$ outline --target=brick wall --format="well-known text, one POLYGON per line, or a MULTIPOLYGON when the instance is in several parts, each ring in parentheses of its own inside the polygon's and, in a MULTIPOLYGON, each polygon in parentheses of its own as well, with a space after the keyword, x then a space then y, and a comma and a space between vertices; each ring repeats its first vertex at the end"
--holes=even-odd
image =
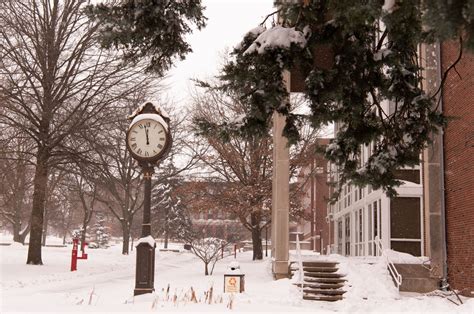
MULTIPOLYGON (((327 184, 327 161, 321 153, 315 153, 311 164, 305 165, 302 169, 300 174, 303 193, 302 197, 304 198, 303 202, 306 204, 305 209, 305 213, 308 217, 308 221, 301 221, 300 224, 306 226, 307 231, 304 235, 304 240, 309 241, 311 236, 309 227, 311 219, 311 189, 313 186, 313 204, 315 217, 314 232, 314 236, 320 236, 312 245, 316 251, 326 255, 326 248, 332 239, 330 236, 330 229, 332 229, 326 221, 327 211, 327 202, 329 195, 329 188, 327 184), (314 175, 312 180, 309 176, 313 168, 314 175), (321 249, 321 243, 323 247, 321 249)), ((329 139, 319 138, 317 145, 320 146, 324 146, 329 144, 329 139)))
MULTIPOLYGON (((449 74, 443 89, 443 110, 446 115, 452 118, 445 131, 444 138, 446 217, 447 247, 448 261, 448 280, 452 288, 459 290, 465 295, 474 297, 474 55, 464 52, 461 62, 456 66, 457 73, 453 69, 449 74)), ((450 42, 442 44, 442 66, 444 72, 458 56, 458 44, 450 42)))
MULTIPOLYGON (((321 252, 324 254, 327 254, 326 249, 328 244, 330 244, 329 226, 326 220, 327 212, 327 204, 329 196, 329 188, 327 182, 327 167, 328 163, 326 159, 321 155, 317 154, 316 161, 316 167, 320 169, 320 173, 316 173, 314 182, 315 184, 315 211, 316 217, 315 230, 315 234, 320 236, 320 240, 316 240, 316 251, 321 252)), ((325 142, 324 145, 328 145, 328 142, 325 142)))

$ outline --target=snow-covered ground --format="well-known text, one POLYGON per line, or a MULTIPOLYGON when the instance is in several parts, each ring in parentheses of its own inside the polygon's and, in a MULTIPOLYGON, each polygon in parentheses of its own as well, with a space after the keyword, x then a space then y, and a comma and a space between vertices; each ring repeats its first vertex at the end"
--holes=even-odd
POLYGON ((374 312, 413 312, 474 313, 474 299, 464 299, 465 303, 459 307, 444 298, 413 294, 400 296, 391 283, 384 266, 373 259, 349 258, 333 255, 326 258, 340 262, 340 271, 346 272, 348 281, 344 300, 332 303, 307 301, 301 300, 300 291, 288 280, 273 281, 271 273, 270 259, 259 261, 251 261, 251 252, 238 253, 237 259, 245 276, 245 293, 232 296, 223 293, 223 276, 229 263, 234 261, 233 257, 228 257, 218 263, 212 276, 204 276, 204 268, 202 262, 189 252, 157 252, 156 261, 155 286, 156 293, 137 297, 133 297, 135 274, 135 250, 128 256, 121 255, 121 247, 116 245, 106 249, 88 249, 89 260, 78 260, 78 272, 69 272, 71 247, 62 248, 52 247, 43 248, 43 266, 25 265, 27 247, 15 244, 11 246, 0 246, 1 262, 0 283, 1 289, 0 312, 94 312, 227 312, 232 311, 255 312, 374 312), (205 293, 213 286, 213 301, 209 304, 205 303, 205 293), (195 290, 198 303, 190 302, 191 287, 195 290), (169 284, 169 294, 165 293, 169 284), (231 302, 233 309, 228 309, 231 302))

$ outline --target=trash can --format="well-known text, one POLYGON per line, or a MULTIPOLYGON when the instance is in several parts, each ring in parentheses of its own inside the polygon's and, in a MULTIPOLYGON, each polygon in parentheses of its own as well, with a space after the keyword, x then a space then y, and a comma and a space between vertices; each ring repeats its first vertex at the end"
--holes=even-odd
POLYGON ((229 265, 225 274, 224 275, 224 293, 240 293, 244 292, 245 288, 245 275, 241 271, 239 263, 233 260, 229 265))

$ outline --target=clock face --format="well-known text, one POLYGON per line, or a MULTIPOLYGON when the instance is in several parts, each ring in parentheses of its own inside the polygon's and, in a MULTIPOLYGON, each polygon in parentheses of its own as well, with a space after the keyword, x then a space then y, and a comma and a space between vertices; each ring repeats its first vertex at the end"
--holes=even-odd
POLYGON ((127 138, 127 144, 129 148, 136 156, 147 159, 156 157, 161 153, 166 146, 167 142, 167 134, 161 123, 151 119, 144 119, 137 122, 130 127, 127 138))

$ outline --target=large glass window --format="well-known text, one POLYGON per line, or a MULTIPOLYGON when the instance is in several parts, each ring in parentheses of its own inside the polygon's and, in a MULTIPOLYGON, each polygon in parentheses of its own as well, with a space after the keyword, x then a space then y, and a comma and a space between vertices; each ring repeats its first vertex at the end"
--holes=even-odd
POLYGON ((368 255, 372 255, 373 244, 373 240, 372 223, 372 206, 370 203, 368 206, 368 255))
POLYGON ((351 234, 350 229, 351 231, 350 224, 350 216, 349 214, 345 216, 345 254, 346 256, 351 255, 351 240, 350 238, 351 234))
POLYGON ((391 248, 396 251, 405 252, 419 257, 422 253, 422 243, 421 220, 421 202, 419 197, 397 197, 391 200, 390 217, 390 226, 391 248))
POLYGON ((343 232, 342 223, 342 219, 339 219, 337 223, 337 232, 338 236, 337 239, 338 249, 338 254, 340 254, 342 255, 343 232))
POLYGON ((355 238, 354 248, 355 252, 354 252, 356 256, 363 256, 364 254, 364 245, 363 232, 364 234, 363 225, 364 227, 363 220, 363 210, 362 208, 360 209, 355 211, 354 214, 354 221, 355 229, 354 240, 355 238))
POLYGON ((360 210, 359 208, 358 215, 359 219, 358 220, 359 224, 359 228, 358 232, 359 238, 358 244, 359 248, 359 255, 363 256, 364 254, 364 248, 363 244, 364 242, 363 233, 364 235, 363 228, 363 208, 361 208, 360 210))

